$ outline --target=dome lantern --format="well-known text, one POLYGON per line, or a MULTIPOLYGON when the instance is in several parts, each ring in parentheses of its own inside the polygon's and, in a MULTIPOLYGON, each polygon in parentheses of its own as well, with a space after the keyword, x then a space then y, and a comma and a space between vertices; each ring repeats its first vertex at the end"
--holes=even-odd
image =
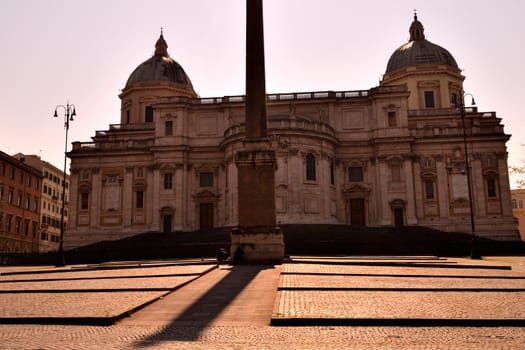
POLYGON ((414 14, 414 20, 409 28, 410 38, 409 42, 399 47, 391 56, 388 62, 385 75, 410 66, 425 65, 446 65, 454 68, 459 69, 455 60, 448 50, 425 39, 423 24, 418 19, 417 14, 414 14))

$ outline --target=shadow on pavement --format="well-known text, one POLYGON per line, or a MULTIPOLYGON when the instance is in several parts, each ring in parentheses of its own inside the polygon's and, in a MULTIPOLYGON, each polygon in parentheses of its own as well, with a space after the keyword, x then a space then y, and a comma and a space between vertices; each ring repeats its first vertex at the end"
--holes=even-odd
POLYGON ((155 344, 165 341, 195 341, 199 339, 201 332, 211 324, 231 303, 262 270, 275 268, 273 266, 249 265, 237 266, 229 267, 229 273, 201 297, 192 304, 177 318, 169 325, 160 330, 137 343, 136 345, 142 347, 155 346, 155 344))

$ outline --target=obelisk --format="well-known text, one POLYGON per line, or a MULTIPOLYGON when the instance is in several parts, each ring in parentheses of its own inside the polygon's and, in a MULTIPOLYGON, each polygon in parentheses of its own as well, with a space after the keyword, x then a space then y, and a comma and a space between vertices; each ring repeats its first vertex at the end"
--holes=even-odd
POLYGON ((281 262, 284 256, 284 245, 283 234, 276 225, 275 200, 275 183, 276 159, 275 151, 271 149, 267 134, 265 76, 264 51, 263 8, 262 0, 246 0, 246 84, 245 117, 245 136, 242 149, 236 153, 235 160, 238 171, 238 227, 232 230, 230 251, 233 263, 242 264, 268 263, 281 262))

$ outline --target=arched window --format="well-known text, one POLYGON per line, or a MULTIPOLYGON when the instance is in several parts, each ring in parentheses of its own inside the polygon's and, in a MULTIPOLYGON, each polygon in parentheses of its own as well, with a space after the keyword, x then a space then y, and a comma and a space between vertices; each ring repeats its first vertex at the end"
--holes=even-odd
POLYGON ((306 157, 306 180, 313 181, 317 180, 316 179, 316 162, 315 157, 312 153, 308 153, 306 157))

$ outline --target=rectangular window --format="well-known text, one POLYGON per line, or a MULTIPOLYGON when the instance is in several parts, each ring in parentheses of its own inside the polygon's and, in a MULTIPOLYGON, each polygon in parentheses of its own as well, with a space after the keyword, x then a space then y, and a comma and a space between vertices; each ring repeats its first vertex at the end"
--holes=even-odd
POLYGON ((401 166, 398 164, 395 164, 391 165, 391 177, 393 182, 400 182, 401 180, 401 166))
POLYGON ((30 195, 27 195, 26 198, 25 205, 25 209, 28 209, 29 211, 30 207, 30 195))
POLYGON ((306 180, 311 181, 315 181, 316 179, 316 160, 314 155, 310 153, 306 156, 306 180))
POLYGON ((84 192, 82 193, 81 194, 81 205, 80 209, 83 210, 88 210, 89 202, 89 193, 85 192, 84 192))
POLYGON ((0 172, 1 176, 5 176, 5 170, 6 166, 5 163, 1 163, 0 166, 0 172))
POLYGON ((214 177, 212 172, 203 172, 201 173, 200 174, 200 187, 213 187, 213 179, 214 177))
POLYGON ((523 200, 519 200, 518 204, 518 208, 522 209, 523 207, 523 200))
POLYGON ((451 98, 451 104, 453 107, 457 107, 458 105, 458 97, 456 93, 452 93, 451 98))
POLYGON ((10 189, 8 193, 8 203, 11 204, 13 203, 13 190, 10 189))
POLYGON ((430 158, 425 158, 421 160, 421 166, 424 168, 433 168, 435 164, 434 160, 430 158))
POLYGON ((35 237, 36 237, 37 231, 37 227, 38 223, 33 221, 32 224, 32 236, 35 237))
POLYGON ((21 184, 23 184, 24 178, 24 174, 21 170, 19 180, 20 185, 21 184))
POLYGON ((425 199, 429 200, 434 199, 434 182, 430 180, 426 180, 424 183, 425 189, 425 199))
POLYGON ((30 221, 29 219, 25 219, 24 222, 24 226, 23 231, 25 236, 28 236, 29 235, 30 221))
POLYGON ((33 202, 33 211, 36 212, 38 211, 39 205, 39 199, 37 198, 35 198, 33 202))
POLYGON ((17 201, 17 207, 20 207, 18 208, 22 207, 22 193, 19 192, 18 194, 17 201))
POLYGON ((21 219, 20 217, 16 217, 15 220, 15 232, 16 234, 20 234, 20 229, 21 219))
POLYGON ((497 197, 496 186, 496 181, 494 177, 492 176, 488 176, 487 179, 487 193, 489 198, 493 198, 497 197))
POLYGON ((172 183, 173 177, 172 173, 165 173, 164 176, 164 189, 172 189, 172 183))
POLYGON ((107 182, 108 186, 110 184, 117 184, 118 182, 118 176, 116 175, 108 175, 107 178, 107 182))
POLYGON ((130 110, 127 110, 126 113, 126 124, 129 124, 130 122, 130 110))
POLYGON ((171 121, 165 121, 165 136, 172 136, 173 134, 173 122, 171 121))
POLYGON ((433 91, 426 91, 424 92, 425 104, 425 108, 435 108, 434 93, 433 91))
POLYGON ((11 230, 12 219, 12 215, 8 214, 7 213, 6 224, 6 232, 8 232, 8 234, 11 230))
POLYGON ((3 198, 3 186, 0 186, 0 202, 3 198))
POLYGON ((138 209, 142 209, 144 205, 144 201, 143 203, 144 197, 144 192, 142 191, 137 191, 136 194, 136 208, 138 209))
POLYGON ((153 121, 153 107, 151 106, 146 106, 145 109, 145 122, 148 123, 152 123, 153 121))
POLYGON ((363 171, 362 167, 349 167, 349 181, 352 182, 362 182, 363 180, 363 171))
POLYGON ((395 111, 392 111, 388 112, 388 126, 391 127, 396 127, 397 125, 397 116, 395 111))
POLYGON ((3 213, 0 212, 0 230, 2 230, 3 226, 3 213))

